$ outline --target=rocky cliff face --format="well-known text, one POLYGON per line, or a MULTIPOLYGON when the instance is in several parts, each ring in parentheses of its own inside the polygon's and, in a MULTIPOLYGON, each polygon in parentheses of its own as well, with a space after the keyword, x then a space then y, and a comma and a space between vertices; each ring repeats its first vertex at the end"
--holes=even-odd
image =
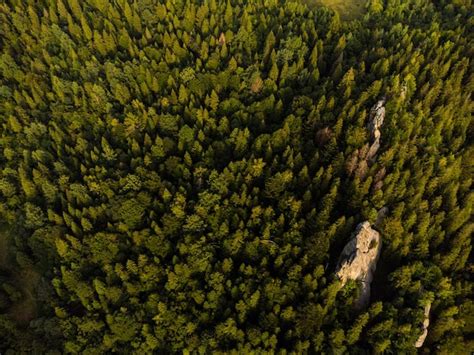
POLYGON ((371 227, 370 223, 367 221, 358 225, 353 237, 345 246, 339 259, 337 270, 337 275, 344 286, 348 280, 355 280, 361 282, 360 296, 355 305, 358 309, 366 306, 370 299, 370 285, 372 281, 381 249, 381 238, 379 233, 371 227))
POLYGON ((429 316, 431 307, 431 303, 428 303, 425 307, 424 314, 425 318, 421 327, 423 331, 424 332, 420 335, 415 344, 415 347, 418 348, 422 347, 426 338, 428 334, 428 328, 430 323, 429 316))

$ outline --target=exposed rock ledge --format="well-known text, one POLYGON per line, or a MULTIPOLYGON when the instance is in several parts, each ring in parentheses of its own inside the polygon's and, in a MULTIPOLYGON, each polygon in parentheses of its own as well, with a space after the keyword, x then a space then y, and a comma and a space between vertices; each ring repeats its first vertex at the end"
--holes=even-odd
POLYGON ((340 256, 337 268, 337 275, 342 283, 341 287, 345 285, 348 280, 355 280, 361 282, 360 296, 355 305, 356 308, 363 308, 369 303, 370 297, 370 285, 372 281, 381 249, 381 238, 379 232, 373 229, 367 220, 357 226, 356 230, 353 237, 345 246, 340 256))
POLYGON ((422 347, 426 338, 428 334, 428 328, 430 323, 429 316, 431 307, 431 303, 429 303, 425 306, 424 313, 425 318, 421 327, 423 331, 424 332, 420 335, 415 344, 415 347, 418 348, 422 347))
POLYGON ((381 134, 380 130, 384 122, 385 116, 385 98, 381 98, 371 109, 369 115, 369 121, 367 125, 367 128, 370 134, 370 147, 368 143, 361 148, 354 151, 347 164, 347 168, 350 175, 354 172, 358 178, 364 178, 367 172, 368 168, 374 161, 380 146, 380 140, 381 134))
POLYGON ((371 108, 370 113, 368 128, 370 132, 372 143, 369 149, 366 159, 370 161, 374 159, 377 152, 380 147, 380 140, 381 134, 380 130, 383 124, 385 117, 385 98, 380 100, 371 108))
POLYGON ((371 134, 372 140, 377 140, 380 136, 380 129, 383 124, 385 116, 385 98, 381 98, 371 109, 369 119, 368 128, 371 134))

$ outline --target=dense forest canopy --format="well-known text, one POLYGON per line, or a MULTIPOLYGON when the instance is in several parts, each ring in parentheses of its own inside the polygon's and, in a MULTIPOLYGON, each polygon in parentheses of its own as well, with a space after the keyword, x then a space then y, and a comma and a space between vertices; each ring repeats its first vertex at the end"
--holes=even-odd
POLYGON ((343 21, 332 9, 294 1, 270 0, 2 0, 0 7, 0 351, 5 354, 30 353, 136 354, 157 353, 414 353, 466 354, 473 351, 474 314, 471 254, 474 155, 471 94, 473 89, 473 9, 471 0, 369 0, 354 21, 343 21), (363 220, 376 229, 382 242, 369 305, 354 307, 361 289, 355 280, 342 284, 336 273, 338 257, 363 220), (375 108, 384 109, 384 122, 377 134, 377 153, 370 152, 375 140, 369 128, 375 108), (427 338, 420 350, 414 348, 426 317, 430 318, 427 338))
POLYGON ((328 7, 334 10, 337 15, 344 20, 351 20, 362 17, 362 16, 366 11, 366 0, 299 0, 303 3, 309 6, 309 7, 324 6, 328 7))

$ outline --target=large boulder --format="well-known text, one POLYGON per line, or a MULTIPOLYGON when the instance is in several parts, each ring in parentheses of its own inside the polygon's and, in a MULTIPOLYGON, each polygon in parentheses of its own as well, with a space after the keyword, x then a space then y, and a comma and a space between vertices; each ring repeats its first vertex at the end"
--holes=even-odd
POLYGON ((426 338, 428 334, 428 328, 430 323, 429 316, 431 307, 431 303, 429 303, 425 306, 424 313, 424 320, 421 326, 422 332, 422 333, 417 340, 414 347, 418 348, 422 347, 426 338))
POLYGON ((370 285, 372 281, 381 249, 381 236, 376 230, 372 228, 369 222, 365 221, 357 226, 355 233, 351 239, 344 248, 339 259, 336 275, 341 281, 341 287, 345 285, 348 280, 354 280, 361 283, 360 296, 354 305, 358 308, 363 308, 369 303, 370 297, 370 285))

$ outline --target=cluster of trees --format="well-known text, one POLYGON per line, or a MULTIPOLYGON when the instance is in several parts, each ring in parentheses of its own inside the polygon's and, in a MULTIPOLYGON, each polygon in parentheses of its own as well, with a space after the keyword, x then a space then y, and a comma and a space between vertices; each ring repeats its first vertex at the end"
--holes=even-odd
POLYGON ((413 352, 426 304, 431 303, 431 322, 424 350, 461 354, 472 349, 473 293, 468 257, 471 251, 474 158, 471 95, 473 87, 471 2, 458 0, 369 0, 364 19, 342 23, 334 12, 293 1, 267 0, 115 0, 5 0, 0 5, 0 221, 0 351, 62 353, 241 352, 413 352), (375 221, 379 209, 386 206, 389 212, 380 228, 383 245, 369 308, 357 312, 352 305, 359 289, 352 282, 341 290, 333 272, 338 256, 358 222, 375 221), (371 141, 366 127, 371 107, 383 95, 387 100, 380 152, 372 165, 357 161, 371 141))

